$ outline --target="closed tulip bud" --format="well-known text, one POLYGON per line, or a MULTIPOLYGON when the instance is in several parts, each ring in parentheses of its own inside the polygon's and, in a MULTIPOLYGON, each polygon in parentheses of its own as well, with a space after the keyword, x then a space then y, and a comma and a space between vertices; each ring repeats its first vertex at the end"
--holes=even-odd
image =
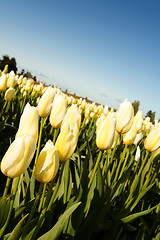
POLYGON ((7 87, 7 78, 6 74, 2 73, 1 77, 0 78, 0 91, 5 91, 7 87))
POLYGON ((7 86, 8 88, 13 87, 14 88, 16 83, 15 79, 15 75, 14 71, 11 71, 8 75, 7 86))
POLYGON ((35 108, 37 107, 31 106, 28 102, 25 107, 21 116, 18 131, 16 135, 16 138, 22 136, 26 134, 28 135, 32 135, 34 138, 35 143, 37 143, 38 135, 39 120, 37 119, 39 118, 37 109, 35 108))
POLYGON ((132 126, 129 131, 125 134, 123 136, 123 140, 124 144, 129 145, 131 145, 133 143, 137 133, 137 129, 135 125, 133 123, 132 126))
POLYGON ((135 161, 139 161, 140 157, 141 150, 140 152, 140 147, 138 145, 135 156, 135 161))
POLYGON ((133 144, 136 145, 138 144, 143 137, 143 133, 141 132, 137 134, 136 134, 133 144))
POLYGON ((77 106, 78 105, 72 104, 68 109, 63 121, 62 124, 61 128, 62 128, 65 122, 69 122, 69 123, 72 129, 73 127, 74 129, 75 124, 79 123, 78 124, 79 129, 80 128, 81 120, 81 115, 77 106))
POLYGON ((77 121, 74 126, 69 124, 68 120, 67 122, 66 120, 61 129, 60 133, 57 138, 55 146, 59 156, 59 161, 62 162, 66 161, 67 160, 71 157, 74 152, 77 145, 78 138, 79 132, 79 125, 77 121))
POLYGON ((5 65, 3 72, 3 73, 7 74, 8 72, 8 65, 5 65))
POLYGON ((27 135, 25 135, 21 137, 15 139, 8 149, 2 160, 1 165, 1 170, 3 174, 11 178, 17 177, 24 173, 29 166, 35 153, 36 147, 33 136, 27 135))
POLYGON ((98 148, 102 150, 106 150, 110 149, 113 143, 115 131, 116 119, 109 115, 108 115, 104 121, 102 121, 98 127, 96 137, 96 144, 98 148))
POLYGON ((61 126, 61 124, 65 116, 67 109, 67 102, 65 96, 63 95, 56 94, 54 99, 53 101, 52 108, 50 116, 50 122, 53 128, 60 128, 61 126))
POLYGON ((138 111, 134 117, 133 123, 134 123, 137 129, 137 133, 140 133, 142 131, 143 119, 143 115, 142 111, 138 111))
POLYGON ((51 87, 48 87, 44 94, 42 96, 39 102, 37 107, 39 114, 41 117, 45 117, 49 116, 49 115, 51 111, 52 103, 56 93, 56 89, 54 89, 54 88, 50 86, 51 87))
POLYGON ((35 177, 39 182, 46 183, 50 182, 56 176, 59 166, 59 159, 58 154, 55 147, 51 141, 52 140, 48 140, 48 141, 45 145, 45 146, 41 151, 39 155, 37 163, 35 169, 35 177))
POLYGON ((15 89, 11 87, 10 88, 6 90, 5 95, 5 99, 7 102, 12 100, 14 98, 15 94, 15 89))
POLYGON ((118 133, 115 129, 115 132, 113 142, 111 148, 112 149, 117 145, 121 144, 120 143, 120 138, 118 133), (118 139, 117 140, 117 138, 118 138, 118 139))
POLYGON ((147 136, 144 142, 144 145, 146 149, 150 152, 155 151, 160 145, 160 127, 156 127, 152 128, 152 129, 147 136))
POLYGON ((116 113, 117 118, 116 129, 117 132, 123 134, 129 131, 132 125, 133 121, 134 114, 134 110, 132 104, 126 100, 124 102, 120 104, 118 111, 116 113))

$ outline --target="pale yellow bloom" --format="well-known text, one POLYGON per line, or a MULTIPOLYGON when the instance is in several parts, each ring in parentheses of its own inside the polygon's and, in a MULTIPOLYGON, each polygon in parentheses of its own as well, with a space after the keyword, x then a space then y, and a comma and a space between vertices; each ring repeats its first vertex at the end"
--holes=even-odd
POLYGON ((35 169, 35 178, 40 182, 47 183, 51 181, 56 176, 59 166, 59 159, 58 154, 55 147, 51 141, 52 140, 48 140, 44 147, 41 151, 39 155, 35 169))
POLYGON ((16 135, 16 138, 22 136, 26 134, 31 135, 35 138, 34 139, 35 143, 37 143, 38 135, 38 129, 39 125, 38 116, 38 112, 36 108, 37 107, 31 106, 28 102, 25 107, 21 116, 19 126, 18 131, 16 135))
POLYGON ((7 75, 8 77, 7 82, 7 86, 8 88, 13 87, 14 88, 16 83, 15 79, 15 75, 14 71, 12 71, 7 75))
POLYGON ((10 88, 6 90, 5 95, 5 97, 4 97, 6 101, 10 101, 14 98, 15 94, 15 89, 12 87, 10 87, 10 88))
POLYGON ((137 133, 137 129, 134 123, 133 123, 131 128, 130 129, 127 133, 123 135, 123 140, 124 144, 129 145, 131 145, 133 143, 137 133))
POLYGON ((0 91, 5 91, 7 87, 7 78, 6 74, 2 73, 1 77, 0 78, 0 91))
POLYGON ((60 96, 60 94, 56 94, 52 104, 52 107, 50 117, 50 122, 53 128, 60 128, 62 122, 65 116, 67 109, 67 102, 65 96, 61 94, 60 96))
POLYGON ((142 131, 143 121, 143 115, 142 111, 138 111, 134 117, 133 122, 135 125, 137 129, 137 133, 140 133, 142 131))
POLYGON ((49 115, 51 111, 52 103, 56 93, 56 89, 52 88, 54 87, 49 86, 45 92, 42 96, 37 106, 38 111, 40 116, 42 117, 46 117, 49 116, 49 115))
POLYGON ((150 152, 155 151, 160 145, 160 127, 158 126, 159 127, 154 127, 149 133, 146 138, 144 144, 145 148, 150 152))
POLYGON ((133 144, 136 145, 138 144, 143 137, 143 133, 141 132, 137 134, 136 134, 133 144))
POLYGON ((17 177, 24 173, 29 166, 35 153, 36 147, 33 136, 27 135, 25 135, 21 137, 15 139, 8 149, 2 160, 1 165, 1 170, 3 174, 11 178, 17 177))
POLYGON ((141 154, 140 147, 138 145, 137 148, 135 156, 135 161, 139 161, 141 154))
POLYGON ((115 126, 116 122, 115 118, 111 117, 113 116, 108 115, 105 120, 100 123, 97 130, 96 139, 96 144, 98 148, 102 150, 106 150, 110 148, 111 148, 111 147, 113 143, 115 131, 115 126))
POLYGON ((119 108, 116 113, 117 118, 116 129, 117 132, 123 134, 129 131, 132 125, 133 121, 134 114, 134 110, 132 104, 128 101, 125 99, 123 103, 120 104, 119 108))

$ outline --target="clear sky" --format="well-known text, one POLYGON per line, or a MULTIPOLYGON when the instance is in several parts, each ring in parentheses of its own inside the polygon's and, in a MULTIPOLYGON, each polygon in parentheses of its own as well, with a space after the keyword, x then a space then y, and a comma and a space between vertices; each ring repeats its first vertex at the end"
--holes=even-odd
POLYGON ((38 80, 58 86, 63 90, 68 89, 68 92, 75 93, 80 96, 88 98, 96 102, 107 105, 117 109, 119 105, 126 97, 129 101, 140 100, 140 109, 145 115, 149 110, 156 111, 156 119, 160 119, 160 0, 154 0, 50 0, 36 1, 26 0, 8 1, 1 1, 0 8, 0 59, 4 55, 8 55, 16 58, 17 64, 19 71, 23 68, 36 75, 38 80))

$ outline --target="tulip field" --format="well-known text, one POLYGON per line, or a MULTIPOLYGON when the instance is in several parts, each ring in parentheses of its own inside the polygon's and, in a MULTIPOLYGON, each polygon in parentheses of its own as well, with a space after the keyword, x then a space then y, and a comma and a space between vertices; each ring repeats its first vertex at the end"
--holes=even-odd
POLYGON ((9 240, 49 240, 60 239, 91 240, 160 240, 160 122, 151 123, 149 116, 145 119, 141 110, 135 113, 132 104, 126 99, 120 104, 117 112, 107 106, 88 103, 85 99, 73 97, 52 86, 45 86, 41 83, 37 83, 32 79, 17 75, 12 71, 8 74, 6 65, 4 70, 0 72, 0 239, 9 240))

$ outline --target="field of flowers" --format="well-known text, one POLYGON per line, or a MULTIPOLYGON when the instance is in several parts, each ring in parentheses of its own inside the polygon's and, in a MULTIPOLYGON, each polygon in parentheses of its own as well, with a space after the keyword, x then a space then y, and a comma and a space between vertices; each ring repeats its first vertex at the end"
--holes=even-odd
POLYGON ((98 239, 105 240, 129 240, 160 240, 160 234, 160 125, 156 120, 153 125, 148 117, 144 119, 143 114, 140 110, 135 115, 132 104, 126 100, 121 103, 117 111, 109 110, 108 106, 97 105, 93 103, 88 103, 83 99, 76 99, 63 93, 60 89, 50 86, 45 87, 42 83, 36 85, 34 80, 17 75, 12 71, 7 74, 7 65, 0 75, 0 201, 0 239, 17 240, 52 240, 57 239, 94 240, 98 239))

